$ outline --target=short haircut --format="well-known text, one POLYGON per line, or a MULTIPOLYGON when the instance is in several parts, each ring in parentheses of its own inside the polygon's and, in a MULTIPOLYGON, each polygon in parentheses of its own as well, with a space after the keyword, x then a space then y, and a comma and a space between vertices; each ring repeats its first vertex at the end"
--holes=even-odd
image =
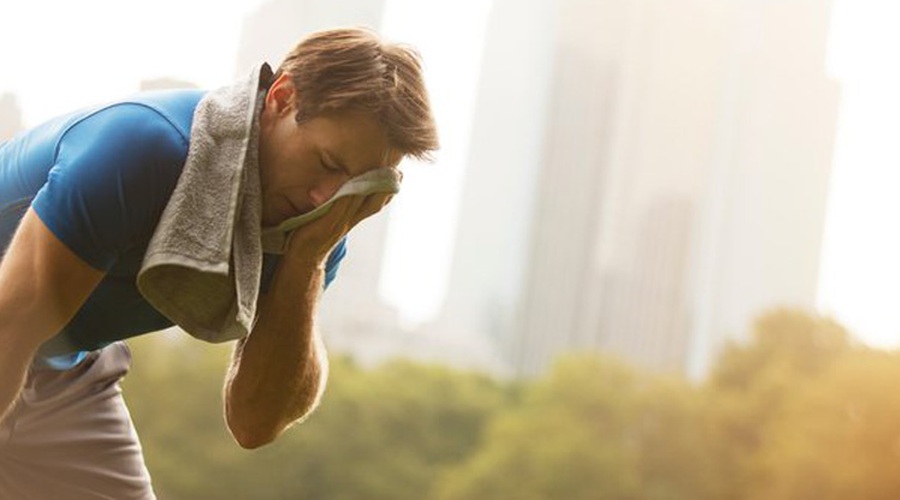
POLYGON ((301 124, 324 112, 348 110, 362 110, 372 112, 385 129, 390 146, 403 154, 422 160, 431 159, 431 153, 439 148, 437 132, 422 74, 421 57, 415 49, 407 45, 384 42, 374 31, 364 28, 342 28, 312 33, 303 39, 287 55, 276 73, 276 78, 283 73, 289 74, 299 98, 299 108, 295 119, 301 124))

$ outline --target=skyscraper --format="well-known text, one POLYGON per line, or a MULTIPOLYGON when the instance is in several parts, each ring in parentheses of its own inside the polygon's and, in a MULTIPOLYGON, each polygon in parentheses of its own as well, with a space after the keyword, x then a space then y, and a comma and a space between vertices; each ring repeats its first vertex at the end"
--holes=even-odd
POLYGON ((600 226, 600 205, 607 180, 616 101, 622 68, 618 61, 598 57, 588 48, 574 44, 560 44, 556 57, 555 78, 542 158, 543 167, 539 176, 530 242, 527 248, 528 265, 509 347, 510 360, 518 373, 535 374, 562 351, 592 348, 596 326, 585 322, 599 305, 596 265, 600 242, 597 237, 600 226))
MULTIPOLYGON (((825 77, 823 65, 828 2, 800 0, 761 4, 753 1, 687 0, 675 3, 650 0, 560 1, 554 29, 539 30, 547 47, 530 61, 506 60, 510 52, 486 52, 483 92, 502 101, 502 94, 492 89, 528 86, 536 92, 506 122, 514 130, 529 130, 517 117, 537 117, 539 134, 522 135, 515 149, 485 133, 480 150, 476 129, 470 177, 465 198, 447 317, 471 317, 468 328, 498 339, 507 361, 521 376, 540 373, 560 352, 589 349, 611 352, 651 368, 703 375, 726 337, 738 335, 762 309, 779 303, 812 307, 837 104, 837 87, 825 77), (510 197, 490 197, 506 186, 485 170, 520 171, 524 177, 511 180, 510 197), (500 264, 477 267, 479 248, 499 249, 500 264), (526 80, 531 68, 553 74, 552 80, 526 80), (506 72, 489 72, 495 64, 506 72)), ((494 14, 499 20, 510 14, 499 1, 494 14)))
POLYGON ((767 308, 782 305, 814 308, 829 180, 831 169, 839 101, 839 86, 825 75, 825 60, 830 8, 828 1, 795 0, 760 4, 748 1, 739 3, 732 14, 730 36, 726 43, 732 55, 725 66, 724 102, 719 136, 708 188, 704 194, 704 220, 694 268, 697 280, 692 299, 695 317, 689 371, 695 377, 703 376, 725 338, 740 339, 753 317, 767 308))
MULTIPOLYGON (((471 139, 446 299, 438 318, 428 329, 438 331, 440 336, 473 340, 472 345, 500 345, 505 343, 514 323, 514 314, 525 274, 528 238, 534 206, 534 193, 537 188, 537 177, 541 169, 549 88, 552 80, 554 33, 552 28, 557 9, 555 0, 520 1, 516 0, 495 0, 488 24, 471 139)), ((494 356, 494 370, 505 371, 507 362, 494 356)))

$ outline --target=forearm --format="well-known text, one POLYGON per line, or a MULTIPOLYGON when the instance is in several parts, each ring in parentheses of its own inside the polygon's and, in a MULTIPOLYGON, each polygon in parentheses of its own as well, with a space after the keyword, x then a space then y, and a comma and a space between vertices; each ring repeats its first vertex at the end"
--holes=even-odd
POLYGON ((313 408, 323 387, 328 360, 318 354, 314 337, 314 316, 317 302, 323 286, 324 272, 320 266, 284 258, 274 278, 269 294, 260 303, 259 318, 251 334, 236 347, 226 386, 226 419, 233 434, 242 446, 250 448, 258 447, 275 439, 287 426, 308 414, 313 408))
POLYGON ((0 423, 4 419, 13 406, 18 397, 24 383, 28 368, 36 350, 31 346, 23 345, 15 340, 22 336, 12 335, 8 329, 3 329, 0 333, 0 368, 0 423))
POLYGON ((18 396, 30 364, 41 344, 55 335, 68 323, 103 277, 103 272, 93 268, 82 260, 50 232, 31 208, 26 213, 0 264, 0 417, 7 412, 18 396))

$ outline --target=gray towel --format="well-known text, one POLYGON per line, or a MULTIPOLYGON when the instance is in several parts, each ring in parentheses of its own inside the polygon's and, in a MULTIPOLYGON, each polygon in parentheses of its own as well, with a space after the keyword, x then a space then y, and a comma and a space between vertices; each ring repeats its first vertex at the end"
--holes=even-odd
POLYGON ((372 170, 353 178, 346 183, 327 201, 313 210, 304 214, 284 221, 276 227, 264 228, 262 232, 262 240, 263 248, 266 253, 283 254, 286 249, 291 232, 301 226, 309 223, 328 213, 335 200, 345 196, 356 195, 367 195, 379 192, 395 194, 399 192, 401 180, 401 174, 394 168, 385 167, 372 170))
POLYGON ((211 342, 221 342, 243 337, 251 331, 256 312, 262 264, 260 183, 258 169, 258 120, 265 94, 264 90, 272 76, 271 68, 264 64, 255 69, 249 78, 232 86, 212 91, 202 99, 194 113, 188 156, 182 173, 150 242, 137 278, 138 288, 146 300, 161 313, 193 336, 211 342))
POLYGON ((326 214, 336 199, 350 195, 363 195, 378 192, 398 193, 401 175, 394 168, 380 168, 351 179, 331 198, 313 211, 285 221, 273 228, 261 229, 261 198, 258 161, 259 116, 272 72, 267 63, 255 68, 247 80, 209 93, 202 99, 194 113, 188 156, 182 173, 150 242, 137 278, 138 288, 146 300, 161 313, 194 337, 211 342, 222 342, 244 337, 252 330, 260 286, 263 252, 282 254, 293 230, 326 214))

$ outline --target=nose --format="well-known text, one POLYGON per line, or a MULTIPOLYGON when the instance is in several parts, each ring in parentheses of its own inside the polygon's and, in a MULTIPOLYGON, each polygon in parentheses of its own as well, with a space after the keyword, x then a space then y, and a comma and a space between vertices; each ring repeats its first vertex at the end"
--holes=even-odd
POLYGON ((309 194, 310 201, 317 207, 323 204, 335 194, 345 182, 344 176, 328 176, 328 177, 321 179, 310 189, 309 194))

